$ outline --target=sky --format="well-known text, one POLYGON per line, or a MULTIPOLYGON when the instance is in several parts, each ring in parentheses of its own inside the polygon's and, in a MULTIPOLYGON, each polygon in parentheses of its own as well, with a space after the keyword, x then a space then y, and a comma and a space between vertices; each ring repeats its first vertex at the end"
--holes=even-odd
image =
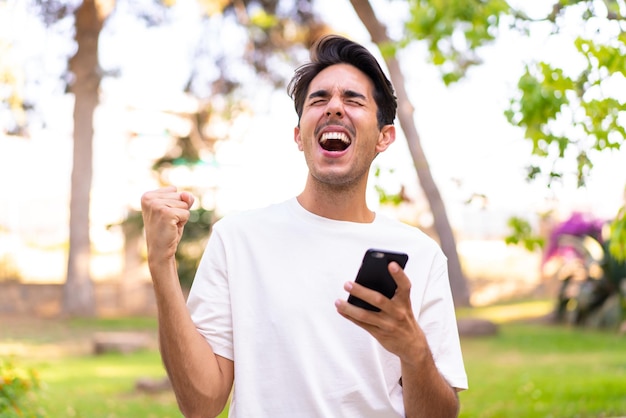
MULTIPOLYGON (((587 188, 576 190, 570 179, 563 187, 549 193, 541 182, 530 186, 525 180, 525 168, 529 163, 530 144, 522 139, 523 133, 509 124, 504 117, 504 111, 516 90, 516 84, 523 70, 523 63, 530 59, 557 62, 568 68, 577 68, 580 64, 569 45, 546 39, 547 29, 526 38, 512 33, 502 36, 495 45, 482 49, 484 64, 470 70, 467 77, 459 83, 448 87, 443 85, 434 66, 427 63, 423 52, 418 45, 402 52, 400 58, 407 81, 407 90, 416 109, 415 119, 432 171, 455 221, 461 223, 464 215, 473 211, 459 203, 473 193, 487 194, 490 208, 493 213, 522 214, 547 208, 546 197, 556 199, 565 209, 591 211, 603 217, 612 217, 623 203, 623 193, 626 182, 626 152, 599 155, 587 188)), ((350 33, 363 43, 368 42, 368 35, 357 20, 349 5, 328 15, 340 27, 340 21, 356 29, 350 33)), ((389 22, 403 15, 389 5, 399 6, 402 2, 374 2, 379 13, 389 22)), ((542 0, 518 1, 531 15, 539 16, 551 3, 542 0)), ((581 30, 577 26, 566 28, 564 36, 570 39, 581 30)), ((400 22, 387 24, 393 37, 393 27, 400 27, 400 22)), ((327 0, 322 2, 324 7, 340 3, 327 0)), ((626 92, 626 84, 622 78, 621 90, 626 92)), ((626 102, 626 94, 620 98, 626 102)))
MULTIPOLYGON (((577 190, 570 184, 547 192, 543 184, 528 184, 524 179, 531 145, 522 139, 522 132, 509 125, 503 114, 527 58, 568 57, 563 45, 547 43, 541 36, 525 38, 508 34, 483 52, 485 64, 471 70, 463 81, 450 87, 444 86, 435 68, 426 62, 426 56, 418 45, 402 51, 400 57, 410 96, 415 108, 415 120, 432 172, 445 201, 453 227, 478 237, 503 233, 507 218, 512 215, 531 216, 538 211, 545 211, 557 202, 565 210, 591 211, 602 217, 612 217, 623 202, 623 191, 626 184, 626 151, 600 156, 586 189, 577 190), (474 193, 487 195, 487 207, 463 204, 474 193)), ((107 29, 110 35, 101 44, 101 56, 104 69, 123 65, 123 77, 103 82, 102 103, 96 115, 93 209, 98 224, 114 223, 123 218, 129 206, 138 208, 140 194, 156 185, 145 173, 152 159, 160 156, 168 144, 161 135, 167 122, 160 111, 167 107, 179 108, 193 105, 180 92, 188 70, 184 64, 192 53, 193 40, 201 35, 191 9, 193 0, 180 0, 173 28, 146 32, 129 19, 121 18, 107 29), (144 133, 142 137, 128 142, 128 130, 138 130, 144 133)), ((301 190, 307 173, 304 159, 293 141, 293 128, 297 122, 291 101, 283 91, 262 95, 253 117, 240 122, 230 141, 220 144, 214 166, 201 167, 195 175, 209 192, 206 199, 213 199, 222 214, 257 207, 289 198, 301 190)), ((71 97, 58 97, 52 85, 39 86, 41 103, 48 114, 48 125, 25 143, 10 139, 0 139, 0 177, 19 179, 6 185, 16 200, 0 202, 0 215, 9 219, 9 223, 37 231, 48 231, 53 243, 66 231, 53 233, 49 217, 56 226, 65 221, 71 168, 71 97), (30 217, 26 226, 25 214, 36 212, 41 204, 48 208, 48 217, 30 217)), ((6 22, 5 30, 11 30, 37 58, 27 57, 30 72, 56 71, 63 63, 51 53, 61 45, 52 34, 39 27, 6 22)), ((374 162, 386 172, 382 182, 391 191, 402 183, 416 199, 420 199, 416 177, 403 136, 399 135, 397 142, 374 162)), ((376 51, 348 1, 318 0, 318 9, 332 26, 376 51)), ((392 37, 399 2, 384 3, 376 1, 377 10, 389 24, 392 37)), ((100 229, 93 234, 112 247, 120 244, 100 229)), ((185 183, 189 174, 180 172, 174 180, 185 183)), ((232 34, 220 34, 227 37, 234 48, 239 44, 232 34)), ((545 1, 526 2, 528 7, 540 7, 545 1)), ((370 192, 369 202, 376 207, 376 196, 370 192)))

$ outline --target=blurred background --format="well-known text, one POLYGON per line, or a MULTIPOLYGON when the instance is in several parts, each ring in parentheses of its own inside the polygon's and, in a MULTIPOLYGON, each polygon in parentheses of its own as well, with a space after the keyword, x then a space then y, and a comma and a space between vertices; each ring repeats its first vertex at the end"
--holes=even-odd
POLYGON ((146 262, 139 203, 143 192, 168 184, 193 192, 198 200, 178 255, 181 281, 188 288, 213 222, 230 213, 282 201, 300 192, 306 177, 306 165, 292 138, 297 117, 285 88, 295 68, 308 60, 308 47, 322 34, 339 33, 365 45, 382 61, 399 96, 398 140, 373 163, 368 199, 372 207, 423 229, 441 244, 448 257, 453 292, 459 313, 517 301, 544 301, 539 311, 553 322, 585 328, 618 330, 624 319, 624 278, 626 154, 622 146, 626 135, 626 6, 623 0, 545 1, 287 0, 0 0, 0 226, 0 315, 14 323, 19 318, 55 319, 153 317, 155 308, 146 262))
MULTIPOLYGON (((479 305, 511 296, 511 290, 528 292, 540 279, 541 250, 505 245, 512 217, 526 221, 538 237, 577 211, 607 222, 614 219, 624 200, 623 108, 626 85, 618 62, 612 69, 577 49, 579 36, 606 48, 621 26, 602 27, 602 2, 587 2, 555 12, 548 2, 526 2, 505 7, 504 1, 468 7, 446 14, 426 2, 381 1, 363 4, 387 30, 378 47, 351 2, 290 2, 148 1, 94 2, 94 19, 80 36, 75 17, 81 1, 5 1, 1 3, 2 89, 0 168, 5 192, 0 199, 0 277, 31 283, 83 283, 147 279, 144 263, 128 266, 133 255, 123 228, 137 215, 141 193, 168 183, 198 193, 199 207, 212 212, 214 219, 232 212, 283 200, 301 191, 307 168, 292 139, 297 119, 285 86, 296 67, 307 59, 307 46, 321 34, 336 31, 366 45, 379 56, 394 53, 413 114, 410 121, 417 133, 407 140, 404 124, 392 149, 377 159, 372 175, 370 203, 432 233, 453 237, 442 245, 450 258, 457 250, 468 278, 506 277, 510 284, 497 283, 498 289, 474 288, 470 299, 479 305), (419 145, 429 172, 418 177, 408 142, 419 145), (589 122, 593 97, 601 97, 613 109, 589 122), (440 203, 424 192, 424 177, 431 177, 427 186, 440 194, 440 203), (546 115, 544 121, 522 113, 533 106, 546 115), (544 80, 542 64, 563 78, 544 80), (592 8, 597 16, 584 16, 584 7, 592 8), (524 79, 534 78, 535 86, 523 86, 524 79), (79 256, 90 260, 77 270, 79 256), (574 84, 585 84, 585 95, 574 84)), ((78 302, 77 310, 96 307, 92 302, 78 302)))

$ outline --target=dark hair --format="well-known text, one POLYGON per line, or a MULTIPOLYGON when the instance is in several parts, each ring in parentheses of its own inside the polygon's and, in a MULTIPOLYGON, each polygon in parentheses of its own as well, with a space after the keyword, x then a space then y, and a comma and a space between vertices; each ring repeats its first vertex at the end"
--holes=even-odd
POLYGON ((297 68, 295 74, 288 86, 288 93, 294 101, 295 109, 299 119, 301 118, 306 95, 311 82, 321 71, 330 66, 343 63, 352 65, 364 73, 372 80, 374 87, 374 97, 377 107, 377 119, 379 128, 385 125, 393 124, 396 115, 397 103, 392 84, 385 75, 376 59, 366 48, 359 44, 338 35, 327 35, 317 40, 312 47, 310 53, 311 62, 297 68))

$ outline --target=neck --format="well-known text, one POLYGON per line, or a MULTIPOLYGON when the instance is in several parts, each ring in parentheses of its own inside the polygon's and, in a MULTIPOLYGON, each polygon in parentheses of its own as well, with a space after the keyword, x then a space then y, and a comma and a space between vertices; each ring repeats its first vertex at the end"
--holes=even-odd
POLYGON ((376 215, 367 206, 365 197, 366 187, 366 183, 356 186, 332 186, 316 182, 309 176, 304 190, 297 198, 298 202, 308 211, 322 217, 335 220, 362 223, 372 223, 376 215))

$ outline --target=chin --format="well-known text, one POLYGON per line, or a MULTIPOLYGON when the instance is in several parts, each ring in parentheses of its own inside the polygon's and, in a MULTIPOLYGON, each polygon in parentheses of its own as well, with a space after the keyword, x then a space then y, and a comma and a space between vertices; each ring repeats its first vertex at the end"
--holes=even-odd
POLYGON ((326 171, 322 171, 312 172, 311 176, 317 183, 344 189, 352 187, 358 184, 361 177, 356 176, 352 173, 341 172, 336 170, 328 170, 326 171))

